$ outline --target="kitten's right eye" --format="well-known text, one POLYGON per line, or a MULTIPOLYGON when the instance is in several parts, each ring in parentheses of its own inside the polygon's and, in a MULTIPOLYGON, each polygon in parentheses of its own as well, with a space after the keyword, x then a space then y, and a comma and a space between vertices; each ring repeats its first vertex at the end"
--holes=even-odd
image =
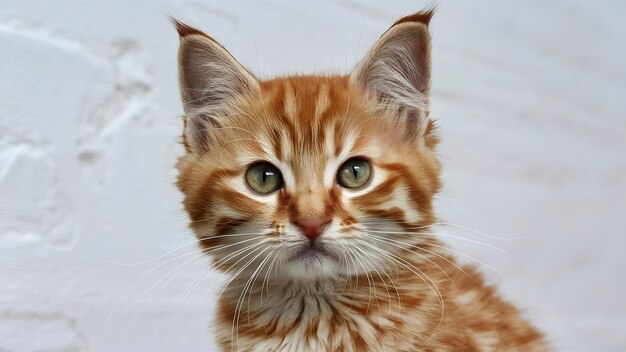
POLYGON ((371 174, 371 165, 366 159, 356 157, 358 158, 352 158, 346 161, 339 169, 336 176, 337 183, 346 188, 354 189, 362 187, 369 181, 371 174))
POLYGON ((280 172, 274 165, 266 162, 260 162, 254 164, 247 169, 245 177, 247 184, 256 192, 260 194, 269 194, 281 188, 283 184, 282 174, 280 172))

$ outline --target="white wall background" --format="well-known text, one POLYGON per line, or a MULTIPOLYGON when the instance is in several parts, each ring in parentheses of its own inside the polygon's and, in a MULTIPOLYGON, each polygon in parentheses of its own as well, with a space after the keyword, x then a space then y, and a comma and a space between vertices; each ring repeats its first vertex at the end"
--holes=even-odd
MULTIPOLYGON (((396 18, 423 7, 418 3, 312 3, 100 2, 0 2, 0 351, 215 351, 209 324, 222 277, 212 274, 197 282, 206 271, 208 260, 194 256, 195 247, 175 188, 173 163, 182 150, 179 144, 181 106, 178 98, 175 57, 179 39, 166 17, 170 14, 197 25, 223 42, 240 60, 263 77, 278 73, 346 71, 396 18)), ((626 350, 626 215, 626 48, 626 2, 563 2, 502 3, 488 2, 442 2, 432 24, 434 43, 434 115, 440 120, 446 187, 436 206, 442 219, 509 240, 494 239, 448 225, 440 231, 510 251, 511 257, 490 247, 465 240, 450 242, 456 250, 481 262, 488 279, 543 329, 558 350, 626 350)))

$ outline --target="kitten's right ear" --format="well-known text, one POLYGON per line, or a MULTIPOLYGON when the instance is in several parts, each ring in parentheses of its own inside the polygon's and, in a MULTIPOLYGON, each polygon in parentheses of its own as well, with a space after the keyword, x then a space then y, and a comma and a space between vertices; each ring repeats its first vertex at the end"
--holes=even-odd
POLYGON ((179 84, 186 117, 185 140, 192 150, 200 150, 206 148, 209 136, 210 129, 220 125, 220 114, 225 106, 238 96, 259 90, 259 84, 255 77, 238 62, 234 58, 226 49, 208 35, 195 28, 173 19, 174 24, 180 36, 180 43, 178 55, 179 73, 179 84))

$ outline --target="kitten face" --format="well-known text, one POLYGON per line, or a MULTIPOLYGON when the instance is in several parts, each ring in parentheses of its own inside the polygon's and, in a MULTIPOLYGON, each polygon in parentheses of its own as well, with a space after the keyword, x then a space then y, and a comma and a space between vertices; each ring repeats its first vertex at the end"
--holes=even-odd
POLYGON ((350 76, 301 76, 259 81, 233 59, 224 48, 196 29, 176 23, 181 36, 180 63, 181 90, 186 113, 184 139, 186 153, 178 162, 179 176, 178 185, 185 196, 184 204, 201 247, 214 257, 214 264, 222 270, 241 275, 258 275, 271 271, 274 277, 304 280, 356 275, 394 264, 394 253, 423 240, 419 235, 405 233, 433 222, 432 197, 439 187, 439 165, 432 150, 436 142, 427 108, 429 84, 429 38, 425 22, 397 23, 387 32, 350 76))

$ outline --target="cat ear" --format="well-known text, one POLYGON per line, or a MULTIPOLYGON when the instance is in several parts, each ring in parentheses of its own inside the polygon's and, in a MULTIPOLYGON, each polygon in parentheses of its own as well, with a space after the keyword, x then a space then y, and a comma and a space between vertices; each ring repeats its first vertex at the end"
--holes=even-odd
POLYGON ((391 109, 397 113, 398 119, 405 123, 409 135, 416 136, 423 136, 429 128, 428 116, 429 108, 431 59, 430 58, 431 44, 428 26, 434 10, 429 10, 411 15, 400 19, 383 34, 353 71, 350 76, 351 82, 363 87, 377 99, 382 108, 391 109))
POLYGON ((189 146, 194 150, 206 148, 211 128, 220 126, 220 115, 226 106, 238 96, 251 93, 259 89, 259 84, 255 77, 235 59, 226 49, 213 39, 201 31, 178 21, 173 20, 180 37, 180 43, 178 55, 179 73, 179 84, 186 117, 185 124, 185 144, 189 146))

